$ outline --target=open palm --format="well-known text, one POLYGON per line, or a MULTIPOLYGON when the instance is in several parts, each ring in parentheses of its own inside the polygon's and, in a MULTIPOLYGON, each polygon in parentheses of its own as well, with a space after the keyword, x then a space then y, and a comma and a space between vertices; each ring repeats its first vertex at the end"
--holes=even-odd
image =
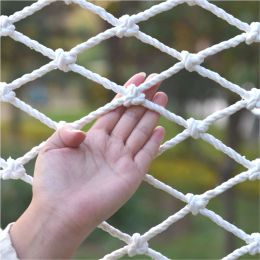
MULTIPOLYGON (((129 199, 139 186, 152 160, 158 151, 159 146, 163 138, 164 132, 163 127, 156 127, 159 115, 140 106, 134 106, 127 108, 121 106, 98 119, 90 130, 86 134, 80 131, 73 130, 67 126, 60 129, 51 136, 37 158, 33 188, 33 198, 43 202, 50 207, 56 208, 80 227, 87 224, 94 227, 109 217, 129 199)), ((155 93, 160 84, 158 84, 145 93, 147 98, 151 99, 156 103, 165 106, 167 102, 167 96, 161 92, 155 93)), ((139 73, 132 77, 125 85, 135 84, 137 86, 145 80, 145 73, 139 73)))

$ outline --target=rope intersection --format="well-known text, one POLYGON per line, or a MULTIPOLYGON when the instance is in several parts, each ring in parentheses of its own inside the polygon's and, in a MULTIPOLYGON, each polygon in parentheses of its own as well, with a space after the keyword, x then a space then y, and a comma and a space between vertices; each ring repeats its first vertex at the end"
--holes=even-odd
MULTIPOLYGON (((214 212, 206 208, 208 201, 238 184, 248 180, 253 181, 260 180, 260 159, 249 160, 207 132, 210 125, 222 118, 227 117, 244 108, 253 111, 260 106, 260 89, 253 88, 248 91, 224 78, 217 73, 202 66, 205 59, 226 49, 233 48, 243 43, 250 44, 260 42, 260 22, 254 22, 250 24, 241 21, 217 6, 205 0, 168 0, 155 5, 144 11, 130 16, 126 14, 118 19, 104 9, 90 2, 83 0, 62 0, 66 4, 76 4, 83 8, 92 12, 111 24, 112 28, 106 30, 67 51, 61 49, 53 50, 17 31, 15 27, 15 23, 42 9, 46 6, 60 0, 40 0, 9 16, 0 15, 0 36, 7 36, 21 43, 49 58, 49 62, 41 67, 9 83, 0 82, 0 101, 9 103, 27 113, 49 127, 55 130, 67 122, 56 122, 20 99, 15 94, 15 90, 27 83, 41 77, 52 70, 58 69, 65 72, 72 71, 83 76, 123 96, 99 108, 80 119, 69 123, 78 130, 100 116, 120 106, 142 105, 148 109, 158 112, 167 119, 184 127, 183 131, 161 145, 159 155, 190 137, 204 140, 243 166, 246 170, 214 188, 201 194, 185 194, 147 174, 143 180, 154 187, 162 190, 187 204, 183 208, 143 234, 136 233, 131 236, 104 222, 98 226, 114 237, 124 241, 127 245, 106 255, 103 259, 117 259, 124 256, 147 255, 154 259, 168 259, 167 257, 149 247, 148 241, 165 230, 188 214, 200 214, 210 219, 215 223, 244 241, 246 245, 242 246, 223 258, 226 260, 235 259, 247 253, 254 255, 260 253, 260 233, 248 234, 238 227, 230 223, 214 212), (134 37, 144 43, 152 46, 176 59, 176 63, 168 69, 160 73, 147 82, 141 84, 139 88, 131 85, 127 89, 76 63, 78 54, 114 36, 119 37, 134 37), (197 5, 224 20, 231 25, 236 27, 243 32, 230 39, 211 46, 196 53, 190 53, 185 50, 180 52, 166 45, 154 38, 142 32, 137 24, 186 2, 190 6, 197 5), (228 107, 213 113, 202 120, 197 120, 193 118, 186 120, 182 117, 146 99, 143 91, 181 71, 183 69, 192 72, 196 72, 203 77, 210 79, 240 96, 240 100, 228 107)), ((0 175, 2 179, 20 179, 32 185, 33 177, 27 175, 24 165, 37 156, 45 141, 37 146, 33 148, 20 158, 14 159, 10 157, 6 160, 0 157, 0 175)))

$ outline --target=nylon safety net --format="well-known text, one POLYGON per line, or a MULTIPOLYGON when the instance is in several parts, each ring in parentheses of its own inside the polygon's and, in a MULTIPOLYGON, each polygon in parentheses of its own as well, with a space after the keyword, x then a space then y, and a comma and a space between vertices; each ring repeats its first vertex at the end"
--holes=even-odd
MULTIPOLYGON (((159 155, 190 137, 196 139, 200 138, 235 161, 243 166, 246 170, 226 181, 216 187, 201 194, 183 193, 147 174, 144 176, 144 181, 155 187, 184 202, 185 206, 162 222, 148 230, 143 234, 136 233, 132 235, 127 234, 110 225, 106 222, 101 223, 98 227, 111 235, 123 241, 126 245, 106 255, 102 259, 117 259, 125 256, 146 255, 154 259, 169 259, 161 253, 149 247, 148 241, 161 233, 188 214, 200 214, 208 218, 222 228, 244 241, 244 245, 227 255, 223 259, 235 259, 247 253, 254 255, 260 253, 260 233, 248 234, 238 227, 230 223, 214 212, 206 208, 209 201, 213 198, 244 181, 256 181, 260 179, 260 159, 250 160, 226 145, 220 140, 207 132, 209 126, 218 120, 229 116, 244 108, 253 112, 260 108, 260 89, 254 88, 246 90, 240 86, 229 81, 217 73, 202 66, 205 59, 210 56, 243 43, 250 45, 254 43, 260 42, 260 22, 254 22, 250 24, 241 21, 215 5, 205 0, 170 0, 158 3, 146 10, 130 16, 126 14, 118 19, 98 5, 82 0, 64 0, 65 5, 75 4, 94 13, 113 26, 82 43, 77 45, 67 52, 62 49, 53 50, 30 38, 16 30, 15 23, 27 17, 58 0, 40 0, 9 16, 0 16, 1 36, 7 36, 25 45, 50 59, 49 63, 9 83, 0 82, 0 96, 1 102, 7 102, 33 117, 54 130, 61 126, 64 122, 56 122, 20 99, 16 95, 15 90, 53 70, 58 69, 65 72, 72 71, 101 85, 105 88, 122 94, 121 98, 115 99, 80 119, 70 123, 75 129, 80 129, 100 116, 120 106, 141 105, 160 114, 169 120, 178 124, 183 127, 183 131, 161 145, 159 155), (77 55, 114 36, 119 37, 134 37, 144 43, 152 46, 178 60, 172 67, 158 74, 150 80, 142 84, 137 89, 133 86, 126 89, 112 81, 77 64, 77 55), (196 5, 212 13, 229 24, 238 28, 242 32, 236 36, 195 53, 190 53, 184 50, 180 52, 166 45, 141 31, 137 24, 159 14, 185 3, 191 6, 196 5), (193 118, 186 119, 146 99, 143 91, 184 69, 190 72, 196 72, 200 75, 218 83, 221 87, 226 88, 240 97, 239 101, 223 109, 216 111, 202 120, 197 120, 193 118)), ((14 159, 10 157, 6 159, 1 158, 0 162, 1 170, 0 175, 2 179, 20 179, 32 185, 33 177, 27 174, 24 165, 37 156, 39 151, 45 142, 43 142, 20 157, 14 159)))

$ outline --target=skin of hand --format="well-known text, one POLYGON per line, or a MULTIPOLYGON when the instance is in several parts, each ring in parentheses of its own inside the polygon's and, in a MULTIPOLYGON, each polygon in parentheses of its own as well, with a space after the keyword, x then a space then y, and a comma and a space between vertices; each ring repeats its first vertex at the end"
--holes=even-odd
MULTIPOLYGON (((159 117, 157 113, 146 109, 141 106, 132 106, 128 108, 121 106, 116 109, 100 117, 86 134, 79 130, 74 130, 67 125, 59 129, 48 139, 46 144, 39 154, 35 166, 32 201, 24 213, 13 225, 10 232, 12 241, 20 258, 49 259, 60 258, 67 259, 71 257, 84 239, 99 224, 115 213, 134 193, 139 186, 152 160, 157 153, 164 136, 164 128, 156 127, 159 117)), ((147 98, 160 105, 166 106, 168 99, 166 94, 162 92, 156 92, 160 84, 157 84, 145 92, 147 98)), ((139 85, 145 81, 146 73, 138 73, 128 80, 125 87, 131 84, 139 85)), ((151 74, 146 80, 151 79, 155 74, 151 74)))

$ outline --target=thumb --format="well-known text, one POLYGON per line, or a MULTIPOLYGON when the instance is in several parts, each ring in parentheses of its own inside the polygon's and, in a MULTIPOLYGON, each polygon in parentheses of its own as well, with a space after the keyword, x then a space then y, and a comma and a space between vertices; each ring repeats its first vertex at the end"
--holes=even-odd
POLYGON ((86 136, 87 135, 83 132, 79 130, 72 129, 72 128, 68 126, 63 126, 65 127, 60 128, 47 140, 46 144, 47 150, 63 148, 67 147, 72 148, 77 148, 84 140, 86 136))

